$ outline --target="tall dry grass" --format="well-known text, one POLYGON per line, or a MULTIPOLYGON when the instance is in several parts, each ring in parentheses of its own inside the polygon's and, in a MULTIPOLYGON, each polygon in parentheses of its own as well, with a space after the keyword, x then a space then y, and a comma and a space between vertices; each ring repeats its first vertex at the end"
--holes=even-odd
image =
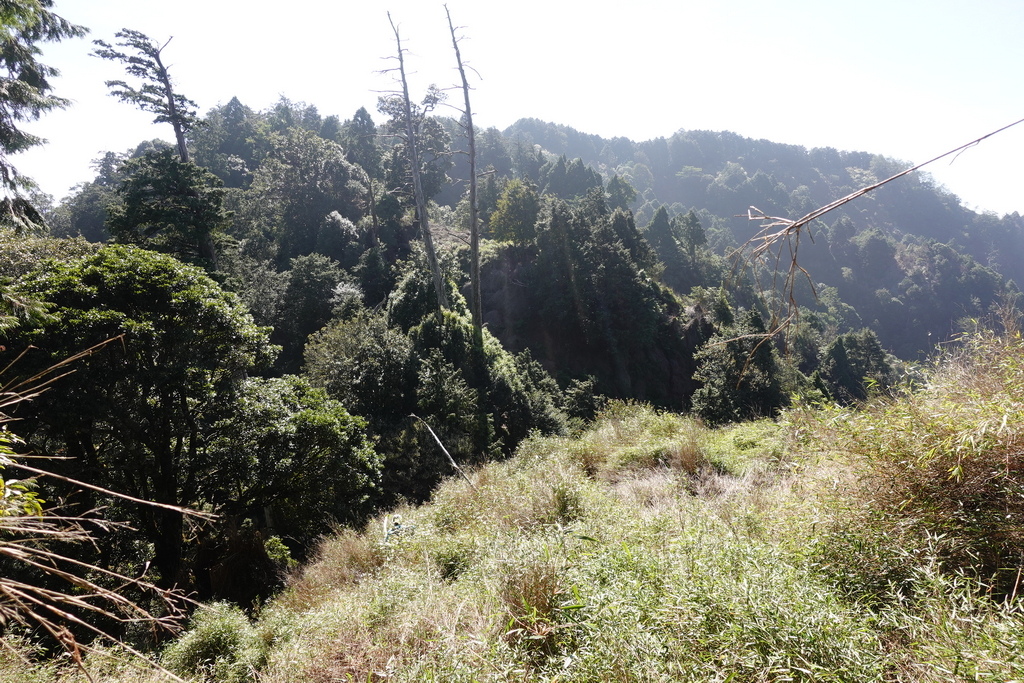
POLYGON ((846 461, 853 476, 844 481, 845 522, 839 525, 834 550, 864 565, 854 573, 875 573, 876 590, 907 575, 898 565, 909 565, 912 557, 936 553, 947 572, 972 575, 998 594, 1017 597, 1024 560, 1024 344, 1019 335, 1002 336, 982 331, 965 337, 962 345, 939 358, 926 385, 893 399, 878 399, 857 410, 834 408, 811 411, 798 420, 808 446, 846 461))

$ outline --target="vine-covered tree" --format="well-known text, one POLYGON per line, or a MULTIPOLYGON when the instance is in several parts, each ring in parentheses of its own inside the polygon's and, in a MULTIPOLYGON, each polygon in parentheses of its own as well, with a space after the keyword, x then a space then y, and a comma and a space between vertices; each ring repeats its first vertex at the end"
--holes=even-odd
POLYGON ((433 241, 426 204, 434 192, 428 193, 423 181, 421 163, 421 147, 418 140, 422 128, 429 120, 427 115, 443 98, 443 93, 435 87, 430 87, 421 107, 414 107, 410 97, 405 67, 404 55, 399 29, 388 14, 396 41, 399 79, 401 86, 400 95, 380 98, 378 108, 391 116, 392 129, 403 137, 405 155, 407 159, 417 217, 428 263, 432 273, 437 301, 440 309, 448 308, 448 299, 433 241))

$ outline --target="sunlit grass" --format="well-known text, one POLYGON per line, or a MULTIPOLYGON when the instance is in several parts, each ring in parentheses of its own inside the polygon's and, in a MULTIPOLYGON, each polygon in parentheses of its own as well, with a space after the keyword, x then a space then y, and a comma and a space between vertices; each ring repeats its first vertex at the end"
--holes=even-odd
MULTIPOLYGON (((163 660, 194 680, 323 683, 341 681, 875 681, 1024 680, 1024 617, 1020 609, 1015 530, 1017 467, 1024 356, 1019 340, 990 341, 945 361, 919 391, 852 410, 825 406, 795 409, 779 419, 709 430, 693 419, 634 404, 615 403, 579 438, 532 437, 507 461, 486 465, 441 485, 427 505, 397 509, 372 521, 362 532, 342 531, 324 541, 316 560, 291 579, 288 589, 251 620, 223 607, 168 649, 163 660), (1007 571, 993 570, 993 556, 1007 561, 1007 571), (236 642, 223 657, 213 645, 236 642), (992 520, 995 509, 1012 517, 992 520)), ((80 682, 71 669, 36 667, 32 683, 80 682)), ((110 681, 146 680, 125 673, 108 676, 110 681)))

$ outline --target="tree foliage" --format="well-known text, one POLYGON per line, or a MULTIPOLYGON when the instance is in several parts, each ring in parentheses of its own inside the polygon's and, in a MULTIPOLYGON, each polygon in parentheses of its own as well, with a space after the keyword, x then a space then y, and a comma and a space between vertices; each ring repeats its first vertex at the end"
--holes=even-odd
POLYGON ((223 229, 228 219, 222 207, 224 194, 221 181, 210 172, 188 161, 182 161, 168 148, 129 161, 122 169, 125 178, 118 189, 120 202, 108 206, 108 228, 118 242, 137 244, 175 255, 185 261, 212 269, 216 267, 217 257, 213 237, 223 229))
POLYGON ((51 79, 59 75, 59 71, 42 63, 38 59, 42 53, 39 44, 83 36, 86 32, 85 28, 71 23, 53 12, 54 0, 3 0, 0 4, 0 187, 3 191, 3 198, 0 202, 0 225, 12 226, 17 232, 29 230, 43 222, 38 210, 18 192, 31 183, 19 174, 9 157, 43 143, 43 139, 24 130, 23 124, 37 119, 46 112, 68 106, 69 101, 54 94, 51 79))
POLYGON ((541 200, 535 188, 529 183, 516 178, 507 183, 498 200, 496 208, 490 219, 490 232, 495 239, 511 241, 515 244, 526 244, 535 237, 535 226, 541 210, 541 200))
POLYGON ((117 46, 127 51, 123 51, 102 40, 93 41, 98 46, 93 54, 104 59, 121 62, 128 74, 140 80, 142 85, 134 86, 122 80, 113 80, 105 82, 112 94, 122 101, 137 106, 144 111, 155 114, 154 123, 170 123, 175 135, 179 157, 182 162, 189 162, 189 156, 185 136, 198 122, 196 103, 175 90, 169 72, 162 59, 162 53, 169 43, 170 39, 159 47, 150 37, 138 31, 125 28, 115 34, 117 46))
MULTIPOLYGON (((32 347, 23 360, 22 373, 46 366, 108 339, 121 339, 84 359, 73 374, 64 379, 60 390, 46 393, 29 406, 22 427, 42 451, 69 457, 65 467, 73 477, 171 506, 202 505, 200 481, 221 469, 209 448, 212 428, 229 414, 233 400, 246 371, 269 362, 273 354, 265 329, 257 328, 233 295, 224 293, 203 272, 171 258, 129 246, 111 245, 75 262, 51 262, 23 280, 20 290, 53 304, 49 321, 19 330, 8 338, 9 347, 15 351, 32 347)), ((123 510, 153 547, 153 559, 163 586, 189 585, 182 514, 129 505, 123 510)))
POLYGON ((314 253, 292 259, 290 270, 286 271, 287 281, 284 289, 272 339, 283 347, 276 366, 288 372, 296 372, 301 365, 304 346, 308 337, 328 323, 333 315, 333 295, 340 284, 348 280, 348 276, 334 260, 320 254, 314 253))
POLYGON ((292 375, 278 378, 251 378, 241 385, 233 412, 218 423, 210 449, 221 464, 218 475, 199 482, 203 499, 218 502, 222 513, 238 519, 259 520, 260 526, 288 540, 290 545, 305 553, 324 532, 326 522, 361 523, 377 501, 380 460, 366 436, 366 421, 350 414, 340 402, 329 398, 325 390, 313 388, 307 380, 292 375))
POLYGON ((819 373, 829 393, 837 400, 845 403, 866 399, 870 389, 884 390, 895 382, 895 372, 876 336, 870 329, 863 329, 858 332, 841 335, 827 345, 823 352, 819 373))
POLYGON ((261 231, 279 245, 276 256, 279 265, 283 266, 293 258, 310 254, 316 250, 325 219, 334 212, 354 223, 363 215, 367 192, 360 173, 346 158, 344 151, 337 143, 323 139, 314 133, 300 128, 290 128, 283 134, 272 136, 272 151, 255 173, 250 187, 243 198, 239 218, 250 224, 243 230, 234 229, 240 237, 247 238, 254 231, 261 231))
POLYGON ((617 209, 628 210, 630 206, 637 197, 637 192, 628 181, 617 174, 613 174, 607 183, 606 188, 608 207, 613 210, 617 209))
MULTIPOLYGON (((78 666, 82 668, 82 649, 91 649, 89 644, 98 640, 116 644, 144 661, 144 655, 122 639, 119 631, 129 624, 144 624, 158 631, 173 631, 185 603, 184 596, 172 590, 161 590, 144 579, 82 560, 67 550, 84 544, 96 544, 119 522, 98 518, 93 511, 70 513, 60 500, 45 500, 39 479, 54 477, 37 456, 24 454, 25 441, 7 429, 18 406, 40 396, 79 359, 81 355, 65 359, 25 379, 11 378, 11 365, 0 374, 0 619, 7 634, 16 626, 49 635, 78 666), (133 600, 131 592, 142 598, 133 600)), ((77 488, 96 490, 93 484, 63 479, 77 488)), ((116 498, 124 498, 123 494, 107 491, 116 498)))
POLYGON ((724 328, 715 334, 695 356, 699 367, 693 377, 703 383, 693 395, 693 411, 711 426, 771 416, 788 402, 783 390, 775 350, 760 314, 756 311, 747 311, 735 326, 724 328))
POLYGON ((251 183, 253 174, 270 150, 270 127, 264 117, 239 101, 237 97, 233 97, 227 104, 212 108, 202 119, 202 125, 196 126, 189 131, 188 140, 192 149, 195 162, 219 177, 227 188, 245 188, 251 183))

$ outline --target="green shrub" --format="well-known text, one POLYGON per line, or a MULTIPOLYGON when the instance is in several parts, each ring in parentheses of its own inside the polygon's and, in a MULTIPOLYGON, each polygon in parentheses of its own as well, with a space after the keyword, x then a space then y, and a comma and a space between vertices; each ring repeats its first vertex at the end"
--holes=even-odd
POLYGON ((449 583, 456 580, 466 572, 478 559, 481 550, 469 539, 461 537, 446 539, 437 539, 430 553, 431 560, 438 572, 442 580, 449 583))
POLYGON ((1024 342, 1018 337, 1001 338, 985 333, 964 339, 964 346, 941 359, 932 374, 931 382, 917 393, 890 400, 879 400, 858 411, 818 411, 808 428, 817 444, 852 455, 860 473, 851 491, 855 506, 873 513, 845 515, 851 520, 872 525, 864 534, 890 534, 903 543, 932 544, 949 572, 963 571, 979 577, 996 592, 1014 592, 1024 551, 1024 364, 1024 342))
POLYGON ((240 609, 228 603, 215 603, 199 610, 194 616, 188 630, 165 650, 161 661, 168 669, 182 676, 199 676, 208 683, 247 683, 256 680, 257 672, 264 667, 267 661, 267 644, 240 609))

